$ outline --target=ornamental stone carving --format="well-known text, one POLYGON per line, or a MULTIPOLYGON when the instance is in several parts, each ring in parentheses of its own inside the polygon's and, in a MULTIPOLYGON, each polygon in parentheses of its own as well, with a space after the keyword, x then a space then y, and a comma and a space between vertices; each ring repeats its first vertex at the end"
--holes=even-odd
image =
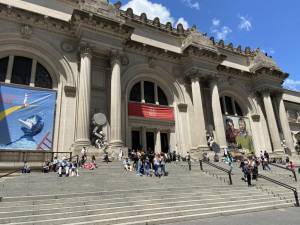
POLYGON ((187 37, 183 42, 182 44, 182 48, 183 50, 190 46, 192 46, 196 47, 200 49, 203 49, 215 52, 217 52, 217 50, 213 43, 209 38, 205 36, 201 33, 194 29, 192 29, 187 37))
POLYGON ((255 53, 254 59, 250 67, 250 71, 253 72, 254 72, 262 68, 266 68, 279 71, 281 72, 280 68, 278 66, 273 59, 267 56, 262 52, 258 49, 257 49, 255 53))
POLYGON ((76 87, 72 86, 64 86, 64 91, 66 96, 69 97, 75 97, 76 95, 76 87))
POLYGON ((61 43, 61 49, 65 52, 69 53, 74 51, 75 49, 74 44, 70 42, 66 41, 65 41, 61 43))
POLYGON ((88 57, 92 57, 92 47, 90 45, 86 44, 82 44, 80 47, 80 53, 81 57, 88 56, 88 57))
POLYGON ((31 27, 29 25, 25 24, 23 24, 20 29, 21 36, 24 38, 29 39, 31 36, 33 32, 31 27))
POLYGON ((129 60, 128 56, 121 52, 117 50, 112 50, 110 54, 110 61, 111 65, 115 64, 116 60, 117 61, 121 63, 121 65, 126 66, 129 64, 129 60))

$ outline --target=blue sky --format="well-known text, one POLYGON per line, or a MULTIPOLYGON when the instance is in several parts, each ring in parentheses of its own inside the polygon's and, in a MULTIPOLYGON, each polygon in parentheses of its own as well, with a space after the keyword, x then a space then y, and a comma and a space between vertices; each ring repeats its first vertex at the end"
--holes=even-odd
MULTIPOLYGON (((232 42, 234 46, 241 45, 244 47, 248 46, 254 49, 258 47, 272 56, 282 69, 291 75, 284 85, 289 88, 300 91, 300 42, 299 38, 300 34, 300 1, 298 0, 233 0, 121 0, 122 4, 124 8, 131 7, 138 16, 142 12, 146 12, 149 18, 160 17, 162 22, 171 21, 174 26, 179 22, 183 23, 187 28, 195 24, 199 30, 212 36, 224 39, 226 43, 232 42)), ((117 2, 115 0, 111 1, 111 3, 117 2)))

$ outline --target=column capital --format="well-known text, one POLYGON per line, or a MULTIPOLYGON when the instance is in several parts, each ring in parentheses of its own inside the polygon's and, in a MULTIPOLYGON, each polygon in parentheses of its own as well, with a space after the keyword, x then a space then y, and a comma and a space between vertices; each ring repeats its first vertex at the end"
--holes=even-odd
POLYGON ((221 79, 217 76, 211 76, 209 79, 209 83, 210 87, 211 87, 218 84, 218 81, 221 79))
POLYGON ((85 57, 86 56, 92 58, 92 51, 93 53, 92 48, 89 44, 81 44, 80 47, 80 53, 81 57, 85 57))
POLYGON ((110 55, 110 59, 111 65, 115 65, 113 64, 118 63, 123 65, 127 65, 129 64, 129 60, 127 56, 122 52, 118 50, 111 50, 110 55))
POLYGON ((254 91, 259 94, 263 96, 268 95, 279 96, 283 94, 283 90, 277 87, 263 86, 256 88, 254 91))
POLYGON ((207 70, 196 67, 191 67, 193 68, 190 68, 184 72, 185 76, 191 80, 194 80, 192 79, 196 78, 204 80, 209 80, 211 76, 212 77, 216 76, 216 73, 212 71, 207 70))

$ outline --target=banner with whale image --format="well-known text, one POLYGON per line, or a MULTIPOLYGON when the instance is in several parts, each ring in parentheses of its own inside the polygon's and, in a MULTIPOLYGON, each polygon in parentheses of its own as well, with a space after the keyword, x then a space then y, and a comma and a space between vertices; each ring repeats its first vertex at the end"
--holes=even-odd
POLYGON ((4 84, 0 84, 0 150, 52 150, 54 123, 55 113, 56 91, 20 86, 4 84))

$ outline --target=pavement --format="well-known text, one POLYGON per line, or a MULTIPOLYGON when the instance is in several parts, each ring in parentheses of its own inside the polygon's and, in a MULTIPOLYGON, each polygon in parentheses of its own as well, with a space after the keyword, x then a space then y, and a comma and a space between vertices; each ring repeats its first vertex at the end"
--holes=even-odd
POLYGON ((222 216, 218 217, 202 219, 203 220, 188 221, 176 223, 172 223, 172 225, 300 225, 300 208, 295 207, 293 208, 289 208, 272 210, 268 211, 258 212, 253 212, 246 214, 242 214, 226 216, 222 216))

